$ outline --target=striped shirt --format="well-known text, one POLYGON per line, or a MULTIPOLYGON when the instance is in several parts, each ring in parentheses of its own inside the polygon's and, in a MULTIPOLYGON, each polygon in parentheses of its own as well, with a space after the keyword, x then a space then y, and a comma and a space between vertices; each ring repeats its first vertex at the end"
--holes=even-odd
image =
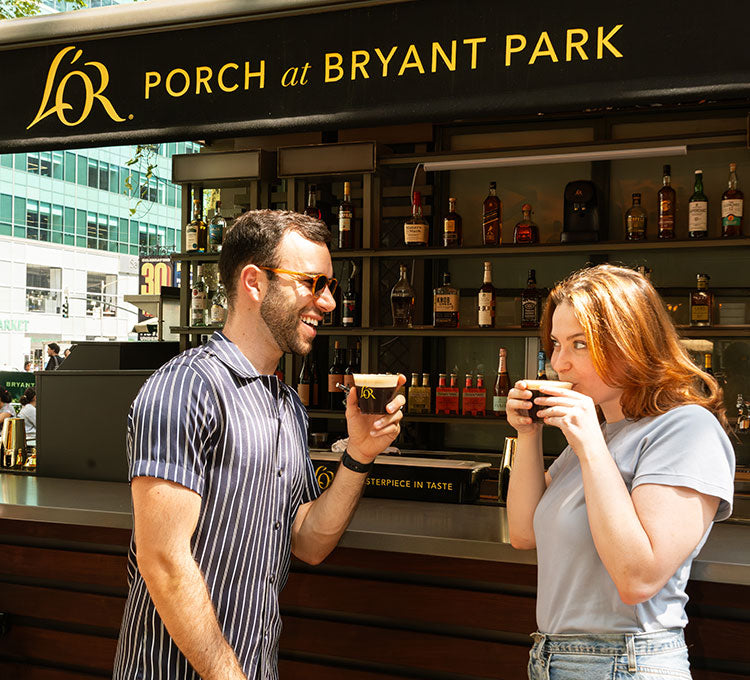
MULTIPOLYGON (((140 476, 155 477, 177 483, 201 495, 200 515, 192 541, 192 553, 203 574, 222 631, 249 680, 277 678, 278 643, 281 627, 278 598, 289 571, 291 527, 300 504, 315 499, 319 490, 306 445, 307 415, 296 393, 273 376, 260 375, 238 348, 220 332, 215 332, 206 346, 191 349, 172 359, 149 378, 134 401, 129 414, 127 444, 130 478, 140 476)), ((130 545, 128 568, 129 591, 115 659, 114 680, 198 680, 198 676, 169 635, 158 614, 137 567, 134 537, 130 545)))

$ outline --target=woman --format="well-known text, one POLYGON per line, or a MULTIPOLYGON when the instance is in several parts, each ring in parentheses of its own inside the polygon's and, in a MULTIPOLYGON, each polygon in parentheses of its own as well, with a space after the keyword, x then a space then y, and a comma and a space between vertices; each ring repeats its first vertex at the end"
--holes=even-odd
POLYGON ((0 429, 2 428, 2 424, 4 420, 11 417, 15 417, 15 410, 12 405, 12 397, 9 391, 3 387, 0 387, 0 429))
POLYGON ((28 387, 20 399, 22 407, 18 416, 24 419, 27 444, 35 444, 36 434, 36 392, 34 388, 28 387))
POLYGON ((528 669, 531 680, 585 680, 589 678, 691 677, 684 639, 686 588, 692 561, 706 540, 713 522, 729 517, 733 498, 734 452, 725 431, 727 427, 721 391, 715 379, 695 366, 684 349, 656 291, 642 275, 627 269, 602 264, 574 274, 551 291, 542 318, 542 341, 560 380, 573 383, 572 389, 542 388, 544 396, 535 398, 545 425, 560 428, 569 444, 545 474, 543 467, 541 425, 526 416, 532 394, 520 380, 510 392, 507 407, 508 421, 519 433, 508 497, 508 515, 511 543, 515 548, 538 550, 537 626, 528 669))

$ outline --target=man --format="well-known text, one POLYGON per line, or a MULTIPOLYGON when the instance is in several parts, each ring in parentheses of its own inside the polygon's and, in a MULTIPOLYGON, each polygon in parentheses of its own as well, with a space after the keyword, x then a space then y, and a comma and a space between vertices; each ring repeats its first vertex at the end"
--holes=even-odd
POLYGON ((277 678, 277 644, 281 627, 277 597, 287 578, 291 552, 308 563, 320 563, 335 546, 356 509, 371 462, 399 433, 403 396, 388 404, 389 415, 379 417, 360 414, 353 390, 347 400, 348 450, 332 484, 321 496, 306 448, 307 416, 296 393, 272 375, 283 352, 309 353, 323 314, 335 308, 328 230, 322 222, 297 213, 263 210, 244 213, 226 235, 218 267, 230 301, 226 325, 205 346, 189 350, 167 363, 147 381, 133 404, 129 418, 128 447, 134 517, 129 566, 130 587, 115 663, 114 680, 174 679, 235 680, 277 678))
POLYGON ((47 344, 47 353, 49 357, 48 362, 45 367, 45 370, 56 370, 63 361, 62 357, 59 356, 60 348, 58 344, 54 342, 47 344))

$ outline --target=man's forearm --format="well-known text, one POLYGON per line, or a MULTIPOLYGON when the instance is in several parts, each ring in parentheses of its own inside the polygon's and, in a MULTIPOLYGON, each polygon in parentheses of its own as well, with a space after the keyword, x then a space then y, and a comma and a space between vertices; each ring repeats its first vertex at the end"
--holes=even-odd
POLYGON ((171 637, 196 671, 203 680, 247 680, 232 649, 222 634, 202 573, 189 554, 180 562, 171 561, 167 564, 163 562, 150 567, 138 564, 157 610, 171 637))

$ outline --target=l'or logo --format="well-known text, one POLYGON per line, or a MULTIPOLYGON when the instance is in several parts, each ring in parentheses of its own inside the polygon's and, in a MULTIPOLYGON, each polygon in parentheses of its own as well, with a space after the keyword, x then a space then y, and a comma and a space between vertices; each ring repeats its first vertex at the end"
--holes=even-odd
MULTIPOLYGON (((57 84, 54 99, 54 105, 48 106, 57 77, 59 68, 64 57, 77 47, 69 46, 59 51, 53 60, 48 73, 41 105, 35 118, 26 129, 30 128, 49 115, 56 114, 62 123, 67 126, 77 126, 87 118, 93 107, 94 103, 97 99, 111 119, 116 122, 123 122, 125 118, 120 117, 109 100, 103 93, 109 83, 109 75, 107 69, 102 63, 94 61, 85 62, 84 66, 91 67, 98 71, 99 85, 97 90, 90 75, 82 70, 73 70, 64 75, 57 84), (72 121, 67 118, 65 112, 73 109, 73 105, 65 101, 64 96, 66 86, 72 77, 80 78, 85 91, 85 97, 82 110, 78 119, 72 121)), ((70 62, 71 67, 82 55, 82 50, 78 49, 70 62)))

